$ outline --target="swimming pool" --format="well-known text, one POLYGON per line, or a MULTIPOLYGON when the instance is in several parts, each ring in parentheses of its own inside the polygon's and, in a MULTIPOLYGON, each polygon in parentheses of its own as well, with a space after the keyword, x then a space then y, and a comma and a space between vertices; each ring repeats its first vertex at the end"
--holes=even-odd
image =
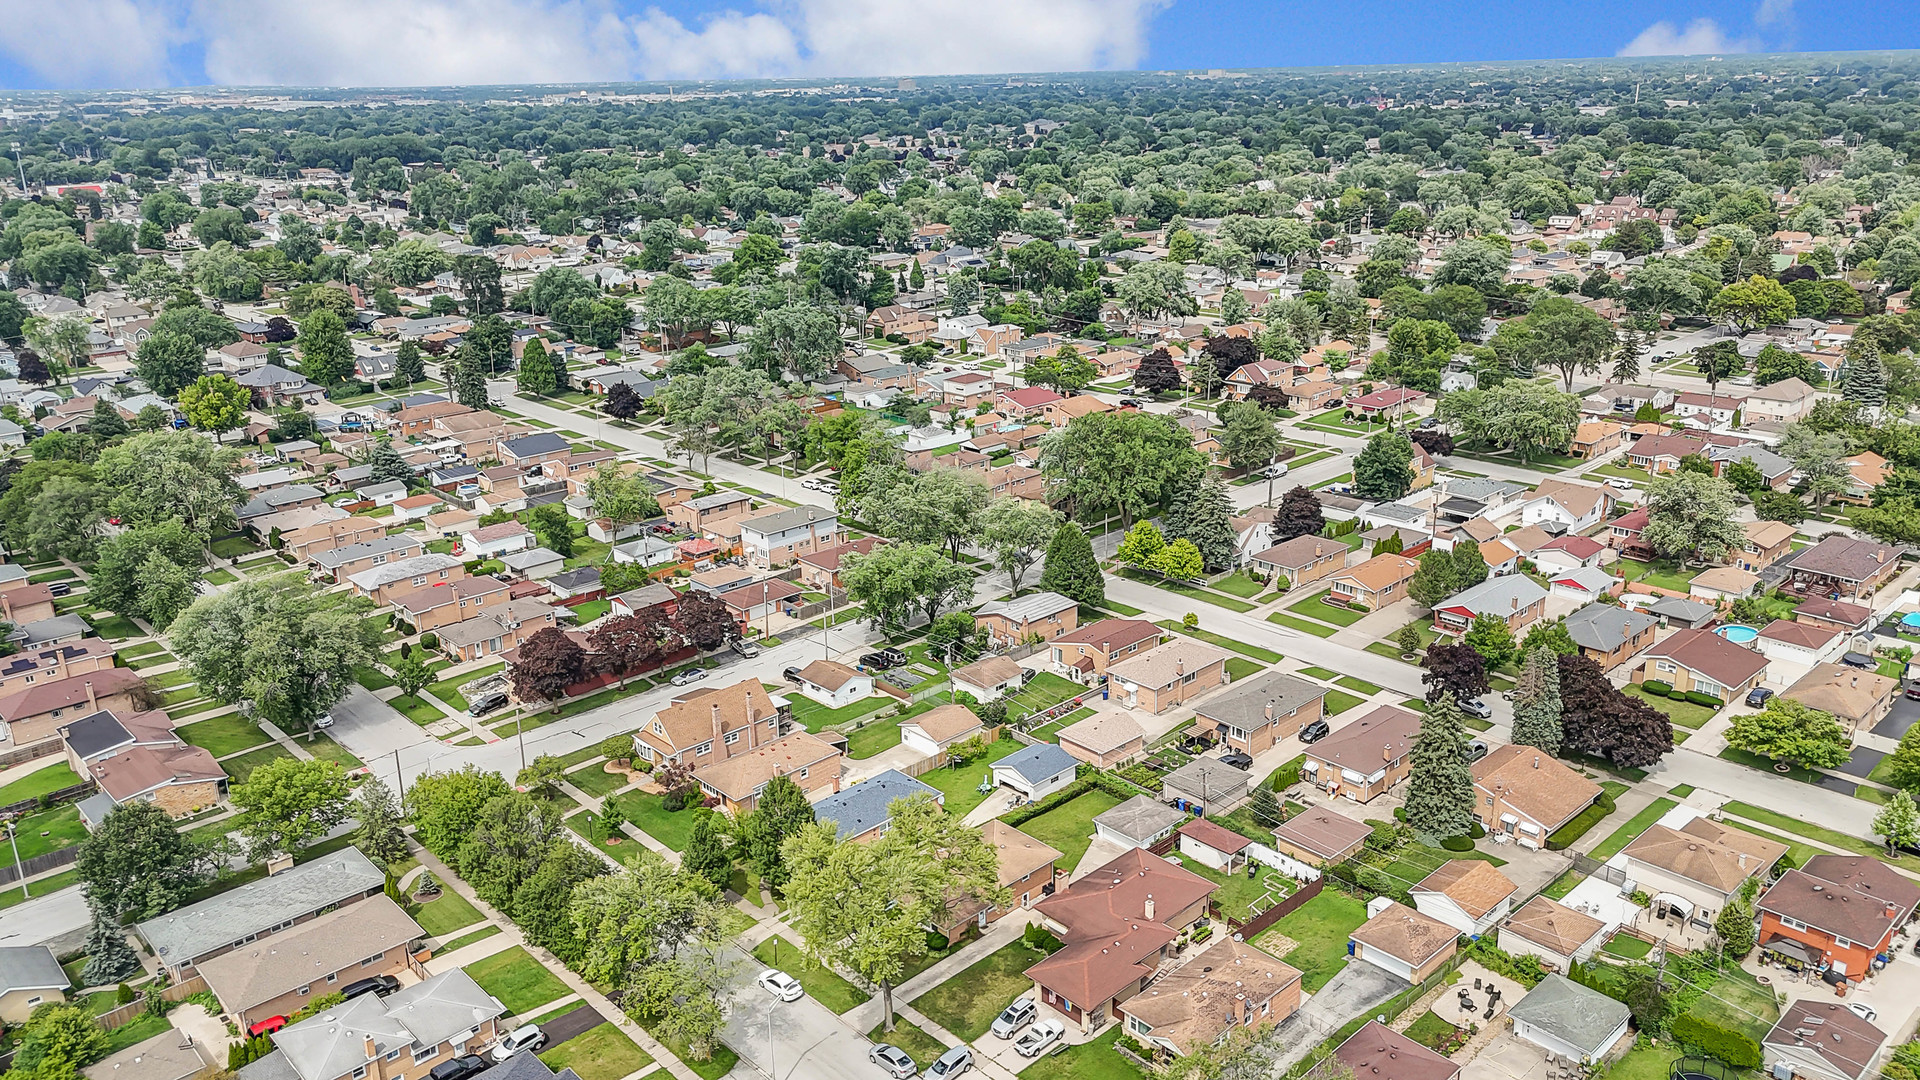
POLYGON ((1756 640, 1759 635, 1759 630, 1753 627, 1744 625, 1730 625, 1719 628, 1714 632, 1731 642, 1738 644, 1747 644, 1756 640))
POLYGON ((1903 626, 1911 628, 1920 628, 1920 612, 1910 612, 1903 616, 1900 621, 1903 626))

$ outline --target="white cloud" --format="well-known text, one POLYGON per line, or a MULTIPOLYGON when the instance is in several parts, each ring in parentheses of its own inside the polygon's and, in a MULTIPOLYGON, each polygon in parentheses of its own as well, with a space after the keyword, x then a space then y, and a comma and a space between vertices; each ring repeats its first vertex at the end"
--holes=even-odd
POLYGON ((168 81, 167 47, 176 34, 169 16, 162 11, 127 0, 0 0, 0 52, 52 84, 120 87, 165 85, 168 81))
POLYGON ((1650 25, 1618 52, 1622 56, 1655 56, 1721 54, 1752 52, 1758 44, 1750 38, 1730 39, 1715 20, 1700 18, 1692 21, 1683 29, 1677 29, 1674 23, 1663 20, 1650 25))
POLYGON ((1777 25, 1792 26, 1794 21, 1793 7, 1795 0, 1762 0, 1754 16, 1754 24, 1765 27, 1777 25))

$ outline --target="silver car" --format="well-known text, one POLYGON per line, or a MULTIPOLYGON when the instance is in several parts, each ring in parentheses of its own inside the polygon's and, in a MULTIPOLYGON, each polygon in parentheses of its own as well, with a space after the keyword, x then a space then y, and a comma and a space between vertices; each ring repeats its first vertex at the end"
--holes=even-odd
POLYGON ((1037 1005, 1033 998, 1022 997, 1009 1004, 990 1025, 990 1032, 996 1037, 1003 1039, 1010 1039, 1022 1028, 1033 1021, 1037 1014, 1037 1005))
POLYGON ((889 1044, 879 1044, 870 1048, 868 1057, 870 1061, 881 1066, 894 1080, 907 1080, 918 1072, 918 1067, 911 1057, 898 1048, 889 1044))

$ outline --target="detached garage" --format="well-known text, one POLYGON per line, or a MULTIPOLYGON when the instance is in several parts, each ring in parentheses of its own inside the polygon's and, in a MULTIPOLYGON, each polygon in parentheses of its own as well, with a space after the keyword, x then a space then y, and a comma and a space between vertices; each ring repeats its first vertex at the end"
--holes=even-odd
POLYGON ((902 743, 912 749, 931 757, 945 750, 954 743, 983 734, 982 722, 972 711, 961 705, 946 704, 900 722, 902 743))
POLYGON ((1627 1031, 1630 1014, 1626 1005, 1556 973, 1548 976, 1509 1009, 1515 1035, 1560 1056, 1590 1063, 1600 1061, 1627 1031))

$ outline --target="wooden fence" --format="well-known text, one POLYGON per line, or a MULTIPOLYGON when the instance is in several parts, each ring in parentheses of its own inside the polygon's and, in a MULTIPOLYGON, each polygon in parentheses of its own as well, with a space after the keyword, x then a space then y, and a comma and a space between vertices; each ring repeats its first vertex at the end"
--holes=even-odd
POLYGON ((1228 925, 1245 940, 1250 941, 1256 936, 1319 895, 1324 887, 1325 878, 1321 877, 1307 884, 1287 898, 1243 923, 1236 924, 1236 920, 1228 919, 1228 925))
MULTIPOLYGON (((117 1007, 95 1017, 95 1022, 104 1029, 109 1031, 139 1017, 147 1009, 147 993, 141 993, 134 1001, 117 1007)), ((202 976, 196 975, 180 983, 169 986, 160 991, 161 1000, 168 1002, 178 1002, 197 993, 209 991, 210 987, 202 976)))
MULTIPOLYGON (((22 860, 18 867, 10 862, 0 866, 0 888, 20 882, 23 875, 29 879, 52 870, 70 865, 77 861, 80 845, 75 845, 22 860)), ((11 853, 8 849, 0 849, 0 859, 11 853)))
POLYGON ((0 753, 0 770, 56 754, 64 753, 64 744, 59 738, 0 753))
POLYGON ((80 799, 92 793, 96 784, 90 779, 36 797, 20 801, 0 808, 0 819, 8 819, 80 799))
MULTIPOLYGON (((938 754, 911 764, 899 766, 898 770, 909 776, 916 777, 948 765, 951 759, 948 751, 942 750, 938 754)), ((1003 726, 984 728, 981 738, 984 743, 990 744, 998 740, 1008 729, 1003 726)))

